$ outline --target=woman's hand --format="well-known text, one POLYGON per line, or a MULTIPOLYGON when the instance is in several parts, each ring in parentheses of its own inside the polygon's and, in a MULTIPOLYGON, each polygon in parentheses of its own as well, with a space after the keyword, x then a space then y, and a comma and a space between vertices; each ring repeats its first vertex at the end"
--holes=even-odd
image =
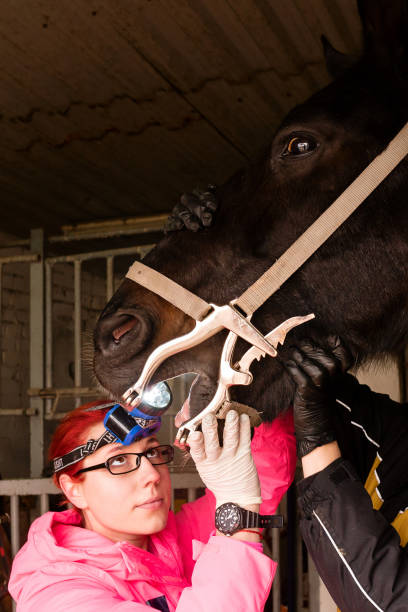
POLYGON ((251 434, 249 417, 245 414, 238 415, 237 411, 231 410, 226 415, 223 437, 223 447, 219 443, 217 421, 215 415, 207 415, 202 422, 202 432, 195 431, 190 434, 188 440, 191 455, 196 465, 199 475, 206 486, 216 497, 216 508, 227 502, 233 502, 244 508, 258 512, 261 501, 260 484, 257 471, 251 453, 251 434))

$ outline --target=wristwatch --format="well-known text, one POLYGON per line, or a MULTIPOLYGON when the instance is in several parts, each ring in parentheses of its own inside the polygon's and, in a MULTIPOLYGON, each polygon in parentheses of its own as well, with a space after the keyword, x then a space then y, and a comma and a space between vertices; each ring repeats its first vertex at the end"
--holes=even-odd
POLYGON ((215 525, 217 530, 226 536, 230 536, 243 529, 254 528, 275 527, 279 528, 283 526, 283 515, 261 515, 258 513, 244 509, 232 502, 227 502, 217 508, 215 514, 215 525))

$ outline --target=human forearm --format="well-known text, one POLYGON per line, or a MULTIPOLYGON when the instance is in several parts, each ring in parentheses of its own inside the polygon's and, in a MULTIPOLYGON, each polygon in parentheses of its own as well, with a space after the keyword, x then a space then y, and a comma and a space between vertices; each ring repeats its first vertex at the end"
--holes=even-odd
POLYGON ((306 455, 302 457, 301 461, 302 463, 303 473, 305 478, 321 471, 341 456, 340 450, 337 442, 335 441, 316 448, 306 455))

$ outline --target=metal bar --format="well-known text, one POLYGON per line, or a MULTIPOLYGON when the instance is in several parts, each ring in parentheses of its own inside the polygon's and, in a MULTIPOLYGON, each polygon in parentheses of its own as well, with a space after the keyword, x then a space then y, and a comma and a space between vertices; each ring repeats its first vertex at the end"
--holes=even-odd
MULTIPOLYGON (((75 387, 80 387, 82 378, 81 371, 81 260, 75 260, 74 265, 74 381, 75 387)), ((76 406, 80 405, 81 397, 76 397, 76 406)))
POLYGON ((196 489, 191 487, 188 487, 187 492, 187 501, 190 502, 194 501, 196 498, 196 489))
POLYGON ((70 397, 83 396, 101 395, 101 391, 96 388, 84 387, 78 387, 62 388, 52 387, 48 388, 46 387, 44 388, 31 388, 27 390, 27 394, 31 397, 52 398, 59 396, 70 397))
POLYGON ((296 573, 296 496, 294 483, 293 482, 287 491, 287 586, 288 608, 288 612, 296 612, 297 608, 297 603, 296 598, 297 594, 296 587, 297 580, 296 573))
POLYGON ((52 410, 50 413, 45 415, 45 420, 60 420, 62 419, 69 414, 73 410, 65 411, 60 411, 52 410))
POLYGON ((106 259, 106 298, 108 302, 113 295, 114 289, 114 256, 108 256, 106 259))
POLYGON ((2 245, 1 246, 0 248, 5 250, 8 249, 12 248, 21 247, 30 248, 30 240, 28 239, 20 239, 16 240, 13 240, 2 245))
POLYGON ((118 256, 123 255, 138 254, 143 255, 149 250, 153 248, 153 244, 116 249, 110 249, 85 253, 66 255, 47 258, 47 262, 51 264, 62 263, 72 263, 76 261, 84 261, 94 259, 103 259, 112 255, 118 256))
POLYGON ((60 494, 61 492, 56 486, 51 478, 35 478, 31 479, 22 479, 0 480, 0 496, 8 496, 12 497, 15 496, 53 494, 60 494))
POLYGON ((120 228, 105 231, 73 232, 66 236, 60 236, 50 237, 49 242, 52 243, 67 243, 73 241, 96 239, 105 239, 113 237, 128 236, 152 233, 155 232, 160 232, 163 228, 161 225, 156 228, 143 230, 138 228, 120 228))
MULTIPOLYGON (((10 496, 17 495, 21 496, 30 495, 40 495, 45 494, 50 495, 61 494, 60 490, 54 483, 52 478, 27 478, 25 479, 18 479, 0 480, 0 496, 10 496)), ((172 474, 172 481, 176 480, 176 486, 173 486, 173 489, 180 489, 191 488, 198 489, 204 486, 197 473, 186 473, 180 470, 176 473, 172 474)))
POLYGON ((42 493, 40 496, 40 512, 41 514, 45 514, 49 509, 49 497, 47 493, 42 493))
MULTIPOLYGON (((41 257, 39 253, 35 254, 23 255, 13 255, 0 257, 0 263, 4 264, 9 263, 34 263, 39 261, 41 257)), ((40 230, 32 230, 35 231, 42 231, 40 230)))
POLYGON ((2 321, 2 299, 3 281, 3 264, 0 260, 0 321, 2 321))
MULTIPOLYGON (((52 387, 52 371, 53 357, 52 344, 53 340, 52 329, 52 265, 46 262, 45 267, 45 384, 47 388, 52 387)), ((48 415, 52 412, 52 403, 48 397, 45 403, 45 414, 48 415)))
MULTIPOLYGON (((1 344, 0 349, 0 356, 2 353, 3 348, 2 343, 2 325, 3 321, 2 314, 3 300, 2 302, 3 288, 3 265, 0 261, 0 340, 1 344)), ((0 401, 2 398, 2 388, 1 367, 1 361, 0 363, 0 401)), ((1 400, 0 403, 1 405, 1 400)))
MULTIPOLYGON (((33 252, 38 254, 38 259, 30 265, 30 387, 44 387, 44 381, 44 268, 43 261, 44 235, 41 229, 31 230, 31 248, 33 252)), ((44 401, 38 397, 30 397, 30 410, 34 411, 34 415, 30 419, 30 477, 41 477, 44 465, 44 401)))
POLYGON ((10 497, 10 510, 11 532, 11 553, 13 558, 17 553, 20 547, 19 520, 19 496, 16 494, 12 494, 10 497))
POLYGON ((67 242, 74 240, 78 240, 100 238, 107 238, 113 236, 141 234, 145 234, 151 232, 161 231, 167 219, 167 214, 156 215, 143 217, 135 217, 123 219, 116 219, 108 221, 101 221, 86 223, 79 223, 75 225, 67 225, 62 227, 63 235, 49 237, 49 243, 67 242))
MULTIPOLYGON (((277 563, 277 567, 275 576, 273 582, 272 591, 273 611, 281 611, 281 590, 280 567, 280 534, 278 529, 272 529, 272 556, 273 560, 277 563)), ((278 510, 279 515, 282 511, 278 510)))
POLYGON ((302 538, 300 530, 299 518, 299 514, 297 511, 296 530, 296 575, 297 579, 296 583, 297 593, 297 610, 303 610, 304 595, 303 588, 304 588, 303 581, 303 559, 302 538))

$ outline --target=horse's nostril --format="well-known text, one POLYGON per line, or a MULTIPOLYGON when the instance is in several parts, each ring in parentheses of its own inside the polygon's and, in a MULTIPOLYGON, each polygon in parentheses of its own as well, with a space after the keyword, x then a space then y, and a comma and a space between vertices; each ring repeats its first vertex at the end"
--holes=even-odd
POLYGON ((134 317, 131 317, 130 319, 120 326, 114 329, 112 333, 113 338, 115 343, 117 344, 119 343, 122 336, 123 336, 132 329, 138 324, 138 320, 134 317))
POLYGON ((94 336, 94 344, 96 352, 106 358, 113 358, 123 360, 136 356, 146 345, 150 341, 155 329, 154 320, 143 308, 129 307, 128 308, 119 310, 108 316, 101 317, 95 329, 94 336))

